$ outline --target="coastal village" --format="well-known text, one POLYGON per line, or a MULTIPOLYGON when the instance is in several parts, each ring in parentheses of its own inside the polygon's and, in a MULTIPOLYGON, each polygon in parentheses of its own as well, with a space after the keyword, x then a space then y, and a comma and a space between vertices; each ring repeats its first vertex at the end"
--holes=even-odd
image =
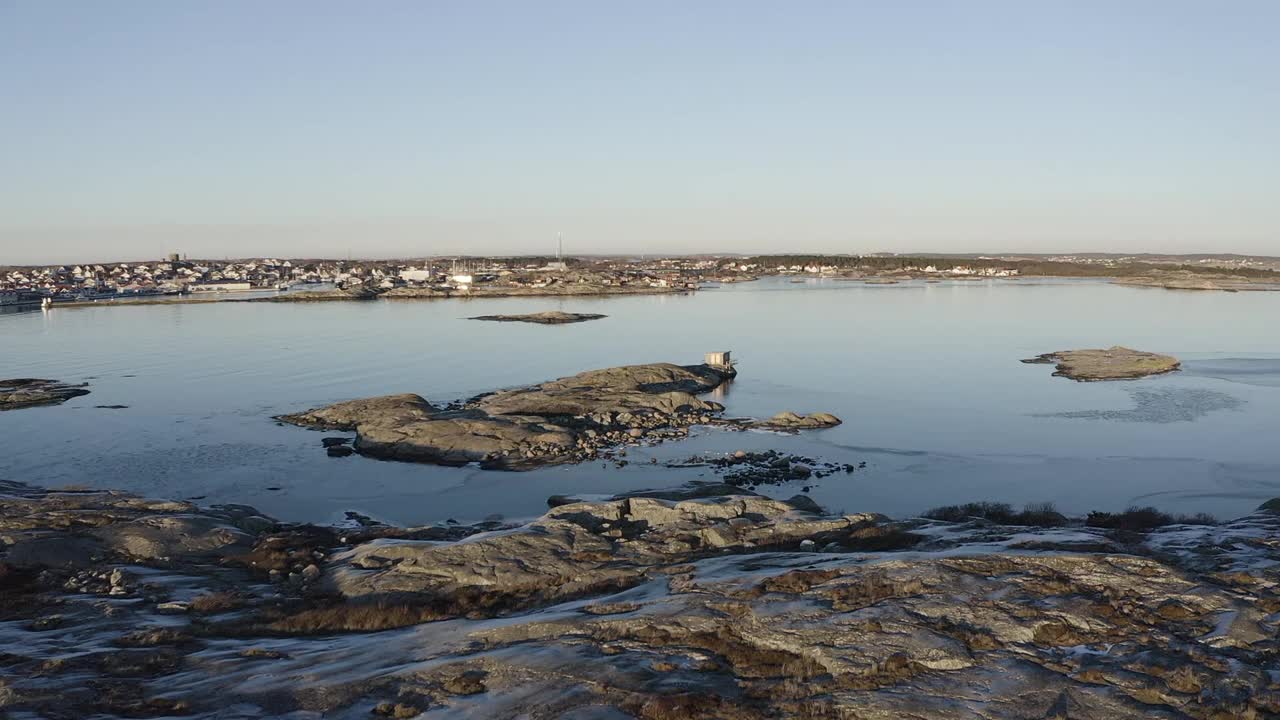
MULTIPOLYGON (((0 305, 38 306, 56 303, 132 299, 207 293, 273 292, 334 290, 371 295, 401 290, 392 296, 427 296, 510 291, 523 294, 555 293, 597 288, 603 293, 648 291, 661 292, 694 290, 709 283, 730 283, 756 279, 765 275, 860 276, 856 265, 815 262, 769 262, 768 258, 705 256, 649 258, 591 258, 529 257, 495 258, 446 257, 415 260, 311 260, 267 258, 232 260, 190 260, 174 253, 163 260, 153 261, 0 268, 0 305)), ((1019 274, 1016 268, 926 264, 900 267, 896 274, 965 277, 1011 277, 1019 274)))
POLYGON ((106 300, 168 295, 328 289, 382 292, 399 288, 438 290, 444 292, 464 292, 475 286, 498 285, 514 288, 541 288, 568 283, 619 287, 684 288, 694 281, 687 273, 715 268, 715 262, 607 263, 588 266, 578 261, 537 258, 486 259, 466 258, 439 258, 417 261, 282 260, 271 258, 228 261, 186 260, 173 255, 163 261, 11 268, 0 272, 0 305, 39 304, 47 299, 53 302, 106 300))
POLYGON ((281 259, 192 260, 176 253, 157 261, 14 267, 0 267, 0 306, 30 308, 70 303, 149 300, 175 301, 189 295, 191 302, 223 299, 326 300, 513 296, 518 295, 599 295, 684 292, 771 276, 792 276, 797 283, 804 278, 828 278, 881 284, 908 281, 1016 279, 1027 276, 1102 277, 1128 284, 1205 289, 1271 289, 1277 282, 1276 272, 1225 260, 1225 264, 1196 262, 1187 257, 1181 265, 1121 258, 1058 257, 1047 259, 980 256, 965 258, 894 255, 699 255, 656 257, 570 257, 566 256, 480 257, 459 256, 385 260, 281 259))

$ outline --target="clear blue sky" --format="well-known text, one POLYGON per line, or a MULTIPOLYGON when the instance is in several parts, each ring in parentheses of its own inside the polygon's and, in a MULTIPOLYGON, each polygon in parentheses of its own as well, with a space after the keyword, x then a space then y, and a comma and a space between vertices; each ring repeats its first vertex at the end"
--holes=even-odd
POLYGON ((1280 3, 1273 0, 1013 0, 785 2, 327 1, 0 0, 0 263, 150 257, 172 250, 203 256, 539 252, 552 250, 557 230, 577 252, 1110 250, 1280 252, 1280 3))

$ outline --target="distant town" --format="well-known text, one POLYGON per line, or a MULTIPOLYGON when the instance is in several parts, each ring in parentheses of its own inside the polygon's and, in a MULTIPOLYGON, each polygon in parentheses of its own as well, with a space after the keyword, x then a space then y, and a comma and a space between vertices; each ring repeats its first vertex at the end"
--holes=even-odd
MULTIPOLYGON (((106 300, 182 294, 307 290, 326 287, 338 290, 384 292, 404 288, 460 292, 494 286, 537 290, 565 284, 641 289, 693 289, 704 282, 736 282, 768 273, 834 275, 848 268, 818 261, 771 264, 764 260, 715 257, 586 260, 579 258, 560 259, 540 257, 500 258, 436 258, 413 261, 285 260, 270 258, 228 261, 188 260, 172 255, 162 261, 11 268, 0 274, 0 291, 9 304, 106 300)), ((928 273, 1009 277, 1019 272, 1013 268, 973 268, 962 264, 940 268, 932 264, 913 269, 928 273)))
POLYGON ((1122 277, 1157 274, 1235 276, 1273 280, 1280 263, 1276 258, 1233 256, 1031 255, 1004 256, 800 255, 731 256, 709 255, 652 258, 582 257, 438 257, 413 260, 312 260, 267 258, 224 260, 190 259, 175 253, 162 260, 0 268, 0 306, 28 306, 201 295, 306 293, 298 299, 347 299, 379 296, 406 297, 491 296, 517 294, 612 294, 689 291, 711 284, 740 282, 768 275, 796 275, 891 281, 915 278, 1015 278, 1026 275, 1122 277))
POLYGON ((32 304, 138 298, 170 295, 334 290, 352 292, 379 293, 399 289, 456 292, 496 285, 512 288, 540 289, 569 283, 621 288, 671 289, 686 288, 693 277, 713 271, 721 264, 714 260, 664 259, 646 262, 585 262, 581 260, 537 257, 507 258, 435 258, 412 261, 250 259, 220 261, 183 259, 173 254, 163 261, 8 268, 0 272, 0 302, 7 304, 32 304))

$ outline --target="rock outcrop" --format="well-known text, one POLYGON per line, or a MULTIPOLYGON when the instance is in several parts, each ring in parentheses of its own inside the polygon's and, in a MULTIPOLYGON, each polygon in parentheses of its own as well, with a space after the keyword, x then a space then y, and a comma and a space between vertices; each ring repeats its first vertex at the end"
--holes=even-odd
POLYGON ((871 515, 825 518, 799 512, 790 504, 759 496, 729 496, 678 502, 639 497, 599 503, 574 503, 555 507, 539 520, 517 529, 474 536, 466 541, 445 545, 397 541, 369 543, 337 555, 327 574, 327 588, 348 600, 429 603, 440 609, 464 596, 472 610, 481 596, 486 606, 505 607, 558 601, 606 588, 619 589, 637 584, 654 568, 723 552, 799 549, 801 542, 833 542, 885 519, 871 515))
POLYGON ((0 411, 48 405, 60 404, 72 398, 90 394, 86 384, 72 385, 45 379, 20 378, 16 379, 0 380, 0 411))
MULTIPOLYGON (((666 467, 707 467, 722 477, 727 486, 741 488, 753 488, 760 485, 776 485, 824 478, 838 473, 851 474, 860 467, 852 464, 831 462, 809 457, 783 453, 773 450, 750 452, 740 450, 731 454, 699 456, 694 456, 677 463, 668 463, 666 467)), ((805 486, 803 490, 807 492, 809 488, 805 486)))
POLYGON ((342 402, 300 413, 281 416, 279 420, 297 425, 328 430, 354 431, 359 424, 374 425, 401 425, 418 421, 429 420, 442 411, 417 394, 397 394, 342 402))
POLYGON ((683 412, 721 412, 724 406, 697 398, 695 394, 709 392, 734 374, 731 369, 720 369, 706 365, 688 366, 660 363, 610 368, 585 372, 532 387, 499 392, 481 398, 475 406, 491 414, 502 415, 572 416, 612 414, 616 416, 626 414, 671 415, 683 412))
POLYGON ((806 415, 802 415, 789 411, 783 411, 768 419, 752 422, 754 428, 788 431, 829 428, 843 424, 839 418, 829 413, 821 412, 806 415))
POLYGON ((1106 349, 1071 350, 1048 353, 1021 362, 1031 364, 1056 364, 1054 375, 1080 381, 1132 380, 1149 376, 1173 372, 1179 369, 1180 362, 1171 356, 1135 350, 1119 346, 1106 349))
POLYGON ((496 392, 450 408, 435 407, 419 395, 407 394, 356 400, 277 418, 284 422, 318 429, 356 431, 355 451, 371 457, 452 465, 476 462, 487 468, 515 470, 591 459, 629 442, 653 441, 682 436, 692 424, 708 421, 724 407, 696 396, 711 390, 733 375, 733 369, 699 365, 649 364, 596 370, 530 387, 496 392))
POLYGON ((468 318, 474 320, 502 322, 515 322, 551 325, 579 323, 606 318, 608 315, 588 313, 569 313, 557 311, 547 311, 538 313, 503 315, 504 314, 479 316, 468 318))
POLYGON ((1160 288, 1177 290, 1240 292, 1245 291, 1280 291, 1280 284, 1274 274, 1256 277, 1220 273, 1209 274, 1177 270, 1165 270, 1139 276, 1116 278, 1113 283, 1131 286, 1160 288))
POLYGON ((245 552, 252 548, 252 535, 244 529, 257 530, 274 522, 251 513, 200 511, 191 503, 142 499, 119 493, 100 491, 53 492, 0 481, 0 538, 6 549, 5 563, 14 567, 92 568, 102 561, 169 563, 197 559, 214 560, 245 552))
POLYGON ((516 469, 571 461, 573 452, 577 450, 578 435, 572 429, 549 422, 537 416, 490 415, 478 409, 443 413, 430 419, 403 423, 375 422, 358 424, 354 449, 361 454, 380 458, 447 465, 463 465, 474 462, 493 468, 516 469))
POLYGON ((1174 525, 1137 532, 1091 527, 1009 527, 987 522, 893 521, 874 514, 828 516, 755 495, 677 502, 648 498, 561 505, 528 526, 400 529, 377 526, 346 530, 277 523, 241 505, 204 508, 107 492, 57 492, 0 482, 0 709, 16 717, 414 717, 425 712, 493 718, 630 717, 643 718, 1078 718, 1259 719, 1280 716, 1280 691, 1275 680, 1276 618, 1280 608, 1280 514, 1268 509, 1222 525, 1174 525))

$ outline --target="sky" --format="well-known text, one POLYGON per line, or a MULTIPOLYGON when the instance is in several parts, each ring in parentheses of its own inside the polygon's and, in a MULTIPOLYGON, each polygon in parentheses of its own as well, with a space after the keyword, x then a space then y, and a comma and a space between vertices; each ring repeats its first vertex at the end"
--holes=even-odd
POLYGON ((174 251, 201 257, 547 253, 560 232, 570 253, 821 252, 1230 252, 1280 254, 1280 3, 1273 0, 869 0, 576 2, 248 0, 0 0, 0 264, 155 258, 174 251))

